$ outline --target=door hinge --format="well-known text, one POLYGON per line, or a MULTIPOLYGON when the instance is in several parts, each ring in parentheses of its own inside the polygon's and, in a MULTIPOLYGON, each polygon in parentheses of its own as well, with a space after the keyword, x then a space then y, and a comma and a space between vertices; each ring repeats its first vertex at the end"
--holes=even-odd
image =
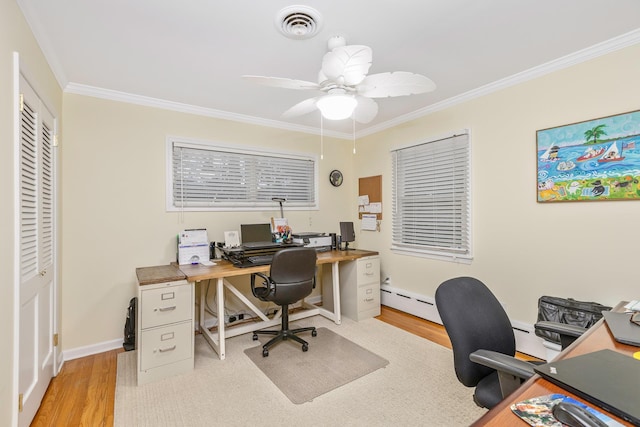
POLYGON ((58 335, 56 332, 53 336, 53 346, 56 347, 58 346, 58 335))
POLYGON ((22 112, 23 112, 24 108, 24 96, 21 92, 21 94, 19 94, 19 111, 22 112))
POLYGON ((58 136, 56 133, 53 137, 53 139, 52 146, 54 147, 58 147, 58 136))
POLYGON ((19 394, 18 403, 18 408, 19 412, 22 412, 23 410, 23 394, 21 393, 19 394))

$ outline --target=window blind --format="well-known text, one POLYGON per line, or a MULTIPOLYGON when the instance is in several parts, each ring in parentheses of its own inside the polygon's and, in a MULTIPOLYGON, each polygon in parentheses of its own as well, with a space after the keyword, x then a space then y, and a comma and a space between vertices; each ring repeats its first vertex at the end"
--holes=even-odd
POLYGON ((288 207, 314 207, 316 203, 316 159, 273 153, 245 152, 206 145, 196 146, 188 143, 172 142, 172 207, 180 208, 244 208, 268 206, 273 207, 273 197, 286 198, 288 207))
POLYGON ((392 249, 451 257, 471 257, 470 233, 470 153, 468 133, 457 135, 392 151, 392 178, 393 198, 392 249))

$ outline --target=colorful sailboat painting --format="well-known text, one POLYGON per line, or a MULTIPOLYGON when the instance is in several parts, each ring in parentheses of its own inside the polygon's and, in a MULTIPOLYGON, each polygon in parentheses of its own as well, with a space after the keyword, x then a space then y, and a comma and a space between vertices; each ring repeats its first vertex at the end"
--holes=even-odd
POLYGON ((625 157, 621 155, 623 150, 618 150, 617 146, 617 142, 614 141, 609 147, 603 155, 602 158, 598 159, 598 163, 604 163, 624 160, 625 157))
POLYGON ((640 200, 640 110, 629 112, 536 131, 537 179, 537 202, 550 202, 612 200, 640 200))
POLYGON ((605 152, 605 147, 600 147, 597 149, 592 148, 594 147, 589 147, 584 153, 584 154, 577 158, 576 161, 580 162, 588 160, 597 158, 605 152))

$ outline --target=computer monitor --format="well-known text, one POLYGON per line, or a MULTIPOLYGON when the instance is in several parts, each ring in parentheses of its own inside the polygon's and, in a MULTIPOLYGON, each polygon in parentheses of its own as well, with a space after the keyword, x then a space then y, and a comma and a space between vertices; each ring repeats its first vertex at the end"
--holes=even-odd
POLYGON ((241 240, 242 244, 254 242, 272 242, 271 228, 270 223, 265 224, 241 224, 241 240))
POLYGON ((355 234, 354 229, 353 222, 340 222, 340 226, 341 242, 345 243, 343 250, 349 250, 354 248, 349 248, 349 242, 355 242, 355 234))

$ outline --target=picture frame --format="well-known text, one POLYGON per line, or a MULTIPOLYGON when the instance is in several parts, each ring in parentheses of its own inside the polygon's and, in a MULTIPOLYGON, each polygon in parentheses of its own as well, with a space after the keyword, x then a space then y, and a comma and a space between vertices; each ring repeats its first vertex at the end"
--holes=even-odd
POLYGON ((537 202, 541 203, 573 201, 632 200, 640 200, 640 110, 610 116, 536 131, 537 175, 537 202))

